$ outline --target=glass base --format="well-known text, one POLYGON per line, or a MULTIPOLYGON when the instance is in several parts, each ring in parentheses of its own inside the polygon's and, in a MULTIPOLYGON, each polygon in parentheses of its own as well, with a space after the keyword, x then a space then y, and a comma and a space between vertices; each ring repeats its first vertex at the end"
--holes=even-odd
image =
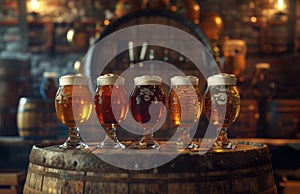
POLYGON ((123 143, 110 141, 103 140, 105 141, 102 141, 100 145, 96 146, 99 148, 107 149, 114 148, 125 148, 125 145, 121 144, 123 143))
POLYGON ((180 134, 177 140, 172 147, 174 148, 183 149, 194 149, 200 147, 196 144, 191 142, 192 139, 190 137, 190 128, 180 128, 180 134))
POLYGON ((137 149, 159 149, 160 147, 160 145, 158 144, 144 144, 136 143, 138 144, 134 145, 134 148, 137 149))
POLYGON ((89 150, 89 146, 83 142, 81 141, 74 143, 75 142, 70 142, 69 139, 61 145, 59 147, 63 149, 76 149, 89 150))
POLYGON ((83 142, 83 141, 78 131, 79 131, 79 128, 75 127, 76 128, 69 128, 69 136, 67 140, 61 145, 58 147, 65 149, 80 149, 89 151, 89 146, 83 142))
POLYGON ((125 146, 121 143, 119 141, 116 134, 116 129, 114 124, 112 124, 113 127, 112 128, 108 128, 105 130, 106 134, 105 138, 101 143, 99 146, 96 147, 100 148, 125 148, 125 146))
POLYGON ((215 149, 235 149, 236 147, 236 145, 231 142, 222 143, 222 142, 215 141, 213 144, 212 148, 215 149))
POLYGON ((235 145, 228 140, 227 135, 227 128, 218 128, 217 131, 217 137, 214 142, 212 148, 215 149, 235 149, 236 147, 236 145, 235 145))
POLYGON ((140 141, 133 146, 136 149, 159 149, 160 147, 159 143, 157 141, 153 140, 154 139, 148 140, 146 142, 146 138, 142 138, 140 141))
POLYGON ((196 144, 194 143, 185 144, 187 143, 181 142, 177 142, 171 147, 179 149, 195 149, 200 147, 196 144))

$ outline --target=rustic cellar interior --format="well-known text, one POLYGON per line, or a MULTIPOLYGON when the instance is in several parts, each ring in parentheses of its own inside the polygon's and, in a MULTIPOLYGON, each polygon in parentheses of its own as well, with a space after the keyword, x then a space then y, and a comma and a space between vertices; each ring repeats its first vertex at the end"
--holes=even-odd
MULTIPOLYGON (((294 194, 300 193, 300 85, 298 81, 300 73, 300 0, 100 0, 0 0, 0 173, 0 193, 176 193, 263 193, 294 194), (127 28, 145 24, 157 24, 179 29, 201 43, 203 51, 199 58, 209 53, 208 61, 218 67, 221 73, 233 74, 236 79, 236 87, 240 97, 240 111, 236 119, 229 127, 227 132, 229 140, 239 142, 236 149, 215 150, 203 155, 189 149, 179 152, 178 156, 162 165, 139 171, 118 168, 119 163, 129 161, 134 162, 132 155, 116 154, 112 149, 113 161, 120 160, 116 166, 107 164, 106 158, 102 161, 95 157, 102 153, 99 148, 93 153, 80 152, 80 150, 65 149, 50 146, 62 144, 68 136, 68 128, 56 117, 55 100, 59 86, 59 78, 67 74, 87 73, 94 91, 97 84, 96 76, 113 73, 120 76, 123 72, 133 72, 134 77, 146 74, 163 75, 171 77, 177 74, 170 66, 186 75, 190 75, 199 78, 198 88, 204 101, 208 87, 207 78, 188 55, 197 51, 184 36, 175 36, 171 33, 150 34, 146 31, 141 34, 133 32, 109 41, 109 48, 102 50, 100 57, 116 54, 106 65, 97 64, 102 70, 86 70, 85 65, 90 62, 88 52, 115 33, 127 28), (179 44, 178 50, 149 43, 148 38, 157 38, 162 44, 169 42, 179 44), (139 45, 136 41, 145 38, 139 45), (125 50, 120 49, 125 44, 125 50)), ((197 121, 197 125, 192 137, 194 141, 199 143, 205 139, 206 130, 210 124, 203 108, 197 121)), ((161 142, 168 141, 177 129, 168 117, 158 130, 154 132, 154 138, 161 142)), ((116 133, 119 140, 126 146, 132 141, 138 140, 141 134, 132 134, 121 126, 117 126, 116 133)), ((105 133, 95 126, 86 126, 79 129, 104 138, 105 133)), ((151 154, 151 150, 146 150, 145 163, 154 161, 161 154, 169 154, 164 152, 151 154)), ((171 88, 170 78, 162 86, 167 96, 171 88)), ((130 83, 126 77, 125 88, 133 87, 133 76, 130 83)), ((125 128, 132 124, 130 120, 124 122, 125 128)))

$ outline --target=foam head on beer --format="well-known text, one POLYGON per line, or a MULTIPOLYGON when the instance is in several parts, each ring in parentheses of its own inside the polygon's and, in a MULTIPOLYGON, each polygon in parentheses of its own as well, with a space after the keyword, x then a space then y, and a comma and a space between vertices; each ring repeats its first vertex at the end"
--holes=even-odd
POLYGON ((59 81, 59 85, 61 86, 70 85, 88 85, 88 81, 89 81, 88 77, 84 76, 86 75, 80 74, 70 74, 68 75, 63 75, 65 76, 60 77, 59 81))
POLYGON ((161 85, 162 79, 161 77, 154 75, 153 76, 149 75, 142 75, 144 76, 135 77, 134 80, 135 85, 161 85))
POLYGON ((97 78, 97 84, 98 86, 109 85, 124 85, 125 83, 125 79, 123 77, 113 74, 106 74, 102 75, 98 77, 97 78))
POLYGON ((237 81, 236 77, 234 76, 236 75, 230 74, 222 73, 220 74, 219 74, 208 77, 207 81, 208 85, 208 86, 219 85, 236 85, 237 81))
POLYGON ((194 76, 175 76, 171 78, 171 85, 198 85, 198 78, 194 76))

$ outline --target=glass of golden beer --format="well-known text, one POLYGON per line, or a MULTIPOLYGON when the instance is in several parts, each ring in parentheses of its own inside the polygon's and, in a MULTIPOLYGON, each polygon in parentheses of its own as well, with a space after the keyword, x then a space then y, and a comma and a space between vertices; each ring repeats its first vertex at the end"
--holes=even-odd
POLYGON ((198 87, 198 78, 194 76, 175 76, 171 78, 171 89, 169 95, 169 105, 170 117, 174 125, 179 127, 179 136, 176 141, 174 147, 179 148, 195 148, 199 147, 194 143, 191 143, 190 131, 193 127, 197 127, 195 125, 199 119, 201 114, 203 105, 200 91, 198 87))
POLYGON ((138 149, 149 149, 153 148, 156 149, 160 147, 159 143, 155 139, 154 141, 153 135, 154 129, 161 121, 166 110, 165 109, 166 102, 165 99, 165 95, 161 85, 162 79, 158 76, 143 75, 145 76, 135 77, 134 80, 134 89, 130 96, 130 103, 129 105, 131 113, 134 119, 140 124, 143 129, 143 135, 141 139, 134 147, 138 149))
POLYGON ((230 125, 236 120, 239 114, 240 110, 240 96, 236 84, 237 81, 235 76, 232 74, 228 74, 222 73, 208 77, 207 81, 208 85, 208 89, 205 98, 205 113, 207 118, 212 121, 214 126, 216 126, 217 130, 217 137, 213 145, 213 148, 226 148, 233 149, 236 147, 227 137, 227 130, 230 125))
POLYGON ((95 109, 99 120, 101 125, 105 128, 106 136, 99 146, 101 148, 125 148, 125 146, 121 143, 119 141, 116 134, 116 130, 120 122, 124 120, 128 110, 127 101, 127 96, 126 91, 124 86, 125 82, 124 78, 120 76, 112 74, 106 74, 98 77, 97 80, 97 87, 94 98, 95 102, 95 109))
POLYGON ((79 74, 66 75, 59 78, 59 87, 55 99, 55 103, 56 113, 59 120, 65 125, 69 128, 69 138, 59 147, 69 149, 88 149, 88 147, 83 141, 79 133, 79 126, 88 120, 90 116, 92 108, 92 97, 90 91, 88 87, 88 79, 86 76, 79 74))

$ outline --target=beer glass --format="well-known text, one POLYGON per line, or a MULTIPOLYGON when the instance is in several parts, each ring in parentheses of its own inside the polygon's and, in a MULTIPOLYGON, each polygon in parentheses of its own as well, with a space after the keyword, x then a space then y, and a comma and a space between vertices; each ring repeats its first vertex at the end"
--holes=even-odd
POLYGON ((240 96, 236 86, 236 77, 232 74, 228 74, 222 73, 208 77, 207 81, 208 83, 208 88, 207 92, 205 96, 205 113, 207 118, 212 121, 217 128, 217 137, 213 145, 213 148, 226 148, 233 149, 236 147, 227 137, 227 130, 230 125, 236 120, 239 114, 240 110, 240 96))
POLYGON ((171 89, 169 95, 169 105, 170 117, 174 125, 179 127, 180 132, 176 142, 175 143, 174 147, 179 148, 194 148, 199 147, 195 143, 191 143, 190 132, 190 128, 195 127, 195 123, 199 120, 202 110, 203 105, 200 91, 198 87, 198 78, 193 76, 175 76, 171 78, 171 89))
POLYGON ((56 113, 59 120, 65 125, 69 128, 69 138, 59 147, 69 149, 88 149, 88 147, 83 141, 79 133, 79 125, 87 121, 91 113, 92 107, 92 97, 88 87, 88 79, 86 76, 79 74, 71 75, 67 75, 60 77, 59 82, 59 87, 55 99, 55 103, 56 113))
POLYGON ((95 109, 99 120, 101 124, 105 129, 106 133, 106 137, 101 143, 99 147, 104 148, 125 148, 125 146, 119 142, 116 133, 116 129, 121 121, 125 118, 128 108, 127 103, 127 96, 126 91, 124 86, 125 80, 123 77, 117 75, 111 74, 105 74, 97 78, 97 87, 94 98, 95 102, 95 109))
POLYGON ((130 110, 133 117, 142 127, 144 131, 143 135, 141 139, 134 147, 138 149, 144 149, 159 148, 160 146, 157 141, 154 140, 153 135, 154 128, 161 120, 163 116, 165 110, 164 108, 166 103, 165 100, 165 95, 163 90, 161 84, 162 79, 158 76, 143 75, 145 76, 135 77, 134 80, 134 89, 130 96, 130 110))

